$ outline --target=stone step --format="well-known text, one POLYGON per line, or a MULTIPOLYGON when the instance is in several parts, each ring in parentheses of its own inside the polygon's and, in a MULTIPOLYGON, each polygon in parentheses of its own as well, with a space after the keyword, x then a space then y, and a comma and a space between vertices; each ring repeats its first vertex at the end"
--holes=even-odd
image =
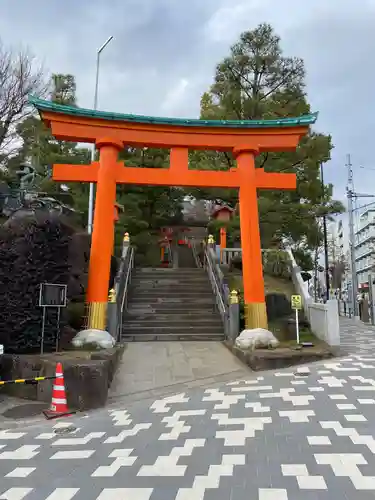
POLYGON ((201 303, 190 304, 187 306, 182 306, 182 303, 175 306, 168 303, 152 304, 151 306, 149 303, 145 304, 139 303, 135 304, 133 303, 129 303, 125 315, 156 314, 185 314, 183 315, 208 314, 217 313, 217 309, 215 303, 209 304, 199 304, 201 303))
POLYGON ((174 326, 147 326, 143 325, 139 327, 134 327, 130 328, 124 325, 123 330, 123 334, 130 335, 144 334, 151 335, 189 335, 193 334, 197 336, 205 334, 223 335, 224 329, 222 325, 213 325, 201 326, 198 328, 195 326, 190 327, 187 325, 178 327, 174 326))
POLYGON ((200 276, 198 277, 194 277, 174 278, 170 277, 164 278, 145 278, 133 277, 131 283, 132 285, 141 286, 173 286, 195 284, 199 285, 206 284, 210 284, 209 280, 207 276, 200 276))
POLYGON ((188 297, 176 297, 175 295, 161 298, 157 295, 144 295, 140 296, 137 294, 138 296, 130 297, 128 302, 129 306, 142 304, 146 306, 149 305, 160 304, 164 304, 169 305, 169 307, 173 304, 183 304, 187 307, 193 307, 196 305, 201 305, 201 306, 214 304, 216 303, 213 294, 204 295, 203 297, 199 297, 195 295, 188 297))
POLYGON ((197 275, 202 274, 206 274, 206 272, 203 268, 199 268, 193 267, 195 268, 135 268, 132 272, 133 275, 145 275, 145 274, 166 276, 167 275, 184 275, 195 274, 197 275))
POLYGON ((185 321, 178 318, 172 318, 165 320, 159 320, 156 318, 153 320, 144 320, 136 321, 125 318, 123 322, 123 329, 137 330, 144 328, 159 328, 172 327, 178 329, 193 329, 198 332, 202 329, 210 328, 212 327, 218 329, 219 331, 223 329, 223 325, 221 319, 217 317, 215 318, 197 319, 190 319, 185 321))
POLYGON ((209 281, 209 276, 205 273, 200 275, 171 275, 163 276, 155 275, 157 276, 151 275, 133 275, 130 282, 142 282, 140 283, 149 282, 157 282, 166 283, 170 282, 170 284, 181 282, 195 282, 200 283, 209 281))
POLYGON ((145 287, 149 287, 153 288, 158 287, 176 287, 181 286, 179 287, 186 286, 206 286, 210 284, 208 277, 204 279, 195 280, 193 279, 187 279, 165 280, 148 280, 150 281, 132 279, 130 286, 145 287))
POLYGON ((200 321, 204 322, 206 321, 221 320, 218 312, 214 310, 209 310, 205 309, 201 310, 190 311, 182 310, 178 313, 174 310, 169 310, 169 312, 156 312, 152 310, 148 312, 133 312, 127 311, 124 316, 124 322, 150 322, 150 323, 162 321, 200 321))
POLYGON ((159 287, 144 287, 146 286, 138 287, 133 287, 129 288, 128 292, 128 296, 134 296, 141 295, 145 293, 165 295, 187 294, 213 294, 212 287, 209 285, 197 286, 193 286, 187 285, 185 286, 159 287))
POLYGON ((213 297, 213 292, 209 289, 195 289, 175 290, 145 289, 137 290, 136 294, 129 293, 130 297, 134 296, 134 298, 143 298, 148 297, 152 298, 156 297, 165 298, 174 297, 183 299, 186 298, 186 299, 198 297, 213 297))
POLYGON ((130 282, 137 282, 146 283, 153 282, 168 283, 168 282, 172 284, 177 282, 195 282, 200 283, 209 281, 209 276, 206 273, 198 275, 169 275, 163 276, 155 275, 157 276, 151 275, 133 275, 130 282))
POLYGON ((190 333, 183 333, 167 334, 159 333, 155 334, 139 333, 134 334, 127 332, 122 334, 121 339, 124 342, 140 342, 163 341, 175 341, 179 342, 188 341, 224 341, 224 334, 216 334, 206 333, 202 334, 190 333))

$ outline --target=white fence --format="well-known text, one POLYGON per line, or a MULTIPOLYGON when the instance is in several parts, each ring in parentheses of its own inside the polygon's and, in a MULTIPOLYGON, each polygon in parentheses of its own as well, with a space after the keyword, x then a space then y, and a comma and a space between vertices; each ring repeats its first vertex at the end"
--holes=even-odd
POLYGON ((286 251, 290 258, 292 269, 292 279, 297 293, 301 295, 303 303, 305 315, 310 324, 312 332, 319 338, 331 346, 340 346, 340 331, 338 305, 337 300, 330 300, 323 304, 314 302, 308 290, 308 285, 302 278, 300 269, 295 260, 291 249, 287 247, 286 251))
POLYGON ((340 330, 337 300, 330 300, 325 303, 315 303, 313 302, 309 305, 308 310, 310 326, 313 333, 319 338, 331 346, 340 346, 340 330))

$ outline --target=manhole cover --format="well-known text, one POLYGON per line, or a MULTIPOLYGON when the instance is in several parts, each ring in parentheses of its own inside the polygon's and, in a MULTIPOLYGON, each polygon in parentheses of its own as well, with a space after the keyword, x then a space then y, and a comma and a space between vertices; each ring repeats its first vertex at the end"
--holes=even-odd
POLYGON ((68 434, 74 432, 76 429, 76 427, 72 425, 73 426, 57 428, 54 430, 55 434, 68 434))
POLYGON ((43 410, 47 408, 47 403, 30 403, 16 406, 8 409, 1 415, 5 418, 14 419, 19 419, 33 417, 41 414, 43 410))

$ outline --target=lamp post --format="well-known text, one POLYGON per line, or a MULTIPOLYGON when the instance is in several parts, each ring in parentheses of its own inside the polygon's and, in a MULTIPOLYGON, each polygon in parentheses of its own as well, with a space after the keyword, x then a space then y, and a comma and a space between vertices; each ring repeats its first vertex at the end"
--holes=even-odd
MULTIPOLYGON (((105 48, 112 40, 114 36, 110 36, 97 51, 96 68, 95 93, 94 91, 94 110, 97 110, 98 92, 99 74, 100 56, 102 52, 105 48)), ((88 234, 92 233, 93 218, 94 198, 94 183, 90 183, 89 190, 89 198, 88 221, 88 234)), ((91 155, 91 162, 95 161, 95 143, 92 148, 91 155)))

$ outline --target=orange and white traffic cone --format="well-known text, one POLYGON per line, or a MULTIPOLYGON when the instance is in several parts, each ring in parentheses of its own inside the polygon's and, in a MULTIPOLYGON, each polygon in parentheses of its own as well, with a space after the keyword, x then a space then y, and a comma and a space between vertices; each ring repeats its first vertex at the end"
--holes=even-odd
POLYGON ((68 409, 65 389, 63 372, 62 365, 59 361, 56 366, 56 376, 52 392, 52 399, 50 407, 48 410, 43 411, 43 413, 47 419, 51 419, 56 418, 63 416, 69 416, 75 413, 68 409))

